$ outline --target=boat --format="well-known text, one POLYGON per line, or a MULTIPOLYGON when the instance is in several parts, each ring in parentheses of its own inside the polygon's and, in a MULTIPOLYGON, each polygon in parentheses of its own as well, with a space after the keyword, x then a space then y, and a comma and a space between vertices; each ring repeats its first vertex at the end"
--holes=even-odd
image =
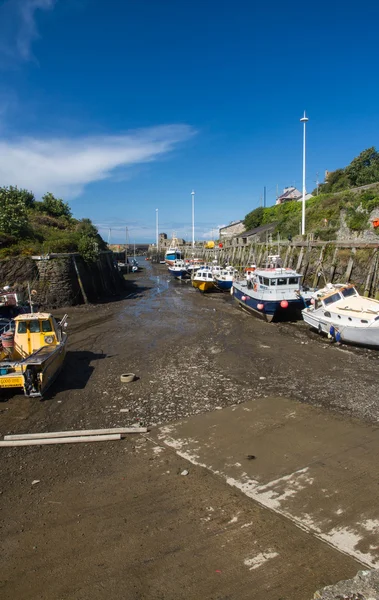
POLYGON ((246 279, 234 282, 230 292, 242 307, 261 316, 269 322, 273 320, 284 320, 296 318, 301 318, 301 311, 310 303, 313 292, 316 291, 301 286, 302 275, 293 269, 280 267, 280 257, 276 255, 268 256, 268 263, 271 267, 261 268, 253 267, 245 273, 246 279))
POLYGON ((53 382, 63 366, 67 344, 67 335, 64 330, 67 324, 67 314, 58 322, 51 313, 27 313, 15 317, 7 329, 3 330, 0 337, 0 389, 18 388, 22 389, 25 395, 31 397, 41 397, 53 382))
POLYGON ((361 296, 352 284, 330 284, 313 294, 312 303, 309 307, 303 309, 302 315, 305 322, 322 334, 326 334, 338 342, 371 347, 379 347, 379 301, 368 297, 361 296))
POLYGON ((171 265, 173 265, 175 260, 179 260, 182 259, 182 253, 179 248, 178 245, 178 241, 177 239, 174 235, 171 241, 170 245, 165 255, 165 260, 166 264, 171 265))
POLYGON ((192 279, 192 286, 198 289, 202 292, 210 291, 210 290, 215 288, 215 284, 213 272, 211 267, 204 266, 200 268, 194 275, 192 279))
POLYGON ((175 260, 173 265, 169 265, 168 270, 173 277, 179 279, 183 279, 188 277, 189 275, 188 276, 187 266, 184 260, 175 260))
POLYGON ((214 279, 217 287, 224 291, 230 291, 234 281, 238 275, 238 271, 232 267, 227 267, 219 272, 221 273, 214 274, 214 279))

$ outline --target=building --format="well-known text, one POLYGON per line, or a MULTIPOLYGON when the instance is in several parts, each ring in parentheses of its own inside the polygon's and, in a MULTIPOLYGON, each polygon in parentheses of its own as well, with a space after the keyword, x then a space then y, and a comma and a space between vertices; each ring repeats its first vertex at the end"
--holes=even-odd
POLYGON ((228 225, 220 228, 219 231, 219 237, 221 240, 223 239, 232 237, 237 235, 241 233, 246 229, 242 220, 238 220, 240 221, 234 221, 232 222, 228 225))
POLYGON ((296 188, 294 186, 291 186, 284 188, 283 193, 279 196, 278 197, 276 201, 276 204, 281 204, 290 201, 297 200, 302 197, 302 193, 296 188))
MULTIPOLYGON (((291 187, 284 188, 283 193, 277 198, 276 203, 277 205, 280 204, 290 201, 302 201, 302 192, 301 192, 296 188, 293 186, 289 186, 291 187)), ((306 194, 305 196, 305 200, 307 200, 313 197, 312 194, 306 194)))
POLYGON ((245 245, 249 244, 253 242, 264 242, 269 234, 272 234, 279 222, 273 222, 268 224, 262 225, 239 235, 234 238, 238 245, 245 245))

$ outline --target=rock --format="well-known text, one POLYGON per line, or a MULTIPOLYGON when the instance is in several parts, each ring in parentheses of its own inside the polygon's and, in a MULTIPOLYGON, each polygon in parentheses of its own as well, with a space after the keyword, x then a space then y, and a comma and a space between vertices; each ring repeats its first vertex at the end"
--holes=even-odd
POLYGON ((33 480, 31 485, 35 485, 41 482, 39 481, 41 480, 33 480))
POLYGON ((184 469, 181 473, 182 476, 187 476, 189 473, 189 471, 185 469, 185 471, 184 469))
POLYGON ((316 592, 313 597, 313 600, 379 600, 379 569, 374 570, 369 570, 359 571, 357 575, 352 579, 339 582, 336 585, 328 586, 316 592))

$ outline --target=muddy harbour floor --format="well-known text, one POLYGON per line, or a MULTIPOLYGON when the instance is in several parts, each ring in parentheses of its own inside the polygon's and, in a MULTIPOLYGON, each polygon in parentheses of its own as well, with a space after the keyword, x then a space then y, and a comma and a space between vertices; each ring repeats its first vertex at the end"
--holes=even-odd
POLYGON ((149 434, 131 435, 120 441, 56 446, 1 448, 0 513, 1 535, 0 597, 4 600, 95 600, 99 599, 154 600, 310 600, 317 589, 354 576, 361 569, 379 566, 379 517, 378 352, 334 345, 310 331, 304 323, 268 324, 239 310, 227 294, 200 294, 187 283, 170 281, 164 266, 142 262, 145 270, 128 278, 126 296, 100 305, 69 308, 69 347, 64 370, 43 401, 9 393, 0 400, 0 434, 114 427, 140 423, 149 427, 149 434), (139 379, 123 385, 120 374, 134 371, 139 379))

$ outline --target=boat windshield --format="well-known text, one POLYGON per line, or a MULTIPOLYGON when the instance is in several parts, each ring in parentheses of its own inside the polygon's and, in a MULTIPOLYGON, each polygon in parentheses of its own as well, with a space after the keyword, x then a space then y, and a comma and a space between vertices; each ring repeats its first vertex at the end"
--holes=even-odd
POLYGON ((345 288, 341 290, 342 294, 345 298, 353 296, 357 295, 355 294, 357 293, 355 288, 353 287, 348 287, 350 288, 345 288))
POLYGON ((325 305, 326 306, 333 303, 338 301, 341 300, 341 295, 337 292, 328 297, 323 301, 325 305))

